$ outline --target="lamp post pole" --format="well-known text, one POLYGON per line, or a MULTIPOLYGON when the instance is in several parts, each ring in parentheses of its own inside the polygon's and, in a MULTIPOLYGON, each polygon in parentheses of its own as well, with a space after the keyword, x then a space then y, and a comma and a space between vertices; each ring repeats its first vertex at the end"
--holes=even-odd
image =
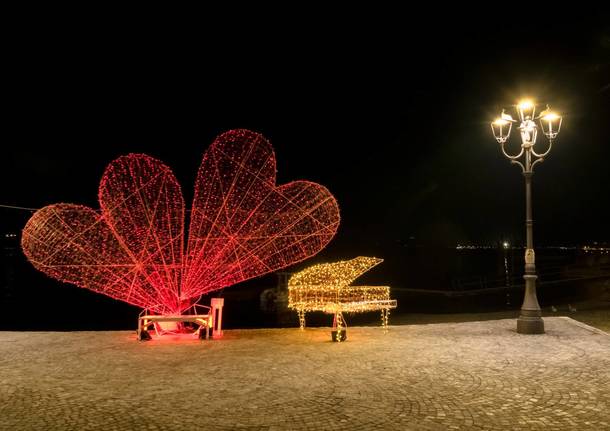
POLYGON ((520 315, 517 321, 517 332, 525 334, 539 334, 544 333, 544 322, 541 317, 541 310, 537 299, 536 284, 537 277, 535 263, 535 255, 533 241, 532 193, 532 181, 533 171, 531 168, 529 150, 526 154, 526 165, 523 173, 525 180, 526 218, 525 222, 526 228, 525 275, 524 273, 525 287, 524 300, 522 306, 520 315))
POLYGON ((521 151, 515 155, 508 154, 505 147, 512 128, 512 123, 516 122, 511 116, 503 111, 500 118, 496 119, 491 125, 494 136, 500 145, 502 153, 513 163, 521 166, 525 181, 526 217, 525 216, 526 233, 525 270, 524 276, 525 284, 525 293, 520 315, 517 321, 517 332, 523 334, 544 334, 544 322, 541 316, 541 310, 537 299, 536 286, 537 277, 536 272, 533 239, 532 194, 532 178, 535 165, 543 160, 551 151, 553 142, 560 130, 562 118, 548 108, 535 118, 536 107, 533 102, 526 100, 517 104, 517 112, 519 116, 520 124, 518 128, 521 136, 521 151), (542 153, 537 153, 534 149, 537 137, 538 127, 534 120, 540 120, 540 126, 549 143, 547 150, 542 153))

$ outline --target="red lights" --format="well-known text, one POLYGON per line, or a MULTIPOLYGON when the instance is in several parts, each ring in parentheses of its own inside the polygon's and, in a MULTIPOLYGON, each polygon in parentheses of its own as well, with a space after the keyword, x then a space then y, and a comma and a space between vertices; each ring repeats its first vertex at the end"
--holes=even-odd
POLYGON ((99 190, 101 213, 84 206, 69 204, 50 205, 36 212, 25 226, 22 239, 23 252, 35 267, 50 276, 162 314, 179 314, 198 300, 200 295, 286 267, 316 254, 332 239, 339 225, 339 211, 335 199, 325 187, 308 181, 297 181, 279 186, 275 184, 276 163, 272 147, 262 135, 246 130, 232 130, 217 137, 204 156, 196 181, 188 237, 185 243, 185 206, 180 187, 171 170, 160 161, 143 154, 132 154, 118 158, 108 166, 102 178, 99 190))

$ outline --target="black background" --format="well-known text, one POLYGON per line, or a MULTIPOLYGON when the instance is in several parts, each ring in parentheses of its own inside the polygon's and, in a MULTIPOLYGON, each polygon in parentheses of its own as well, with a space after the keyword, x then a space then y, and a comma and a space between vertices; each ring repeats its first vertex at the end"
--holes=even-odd
MULTIPOLYGON (((524 95, 549 104, 564 115, 563 129, 548 160, 538 167, 534 179, 534 208, 536 243, 542 245, 578 244, 609 239, 610 131, 610 32, 603 12, 547 18, 533 11, 528 19, 500 19, 491 13, 469 21, 395 11, 372 12, 362 9, 354 15, 324 11, 269 10, 266 21, 234 12, 157 15, 65 11, 62 18, 49 19, 44 12, 20 15, 9 32, 3 62, 3 99, 4 109, 0 203, 36 208, 56 202, 75 202, 96 207, 97 186, 106 164, 123 153, 144 152, 160 159, 173 168, 189 203, 200 157, 217 134, 232 128, 248 128, 265 134, 276 150, 279 183, 303 178, 325 184, 337 198, 343 221, 337 235, 318 259, 382 253, 399 242, 428 246, 453 246, 458 243, 490 243, 509 237, 521 241, 524 217, 523 180, 519 170, 502 157, 488 123, 524 95)), ((2 233, 19 232, 30 213, 14 210, 0 210, 2 233)))

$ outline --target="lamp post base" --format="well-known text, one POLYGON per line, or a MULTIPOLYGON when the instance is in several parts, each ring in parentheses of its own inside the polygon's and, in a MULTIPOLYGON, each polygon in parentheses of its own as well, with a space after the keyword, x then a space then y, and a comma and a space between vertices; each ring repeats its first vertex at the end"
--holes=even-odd
POLYGON ((528 316, 520 315, 517 321, 517 332, 520 334, 545 334, 544 326, 544 320, 539 316, 528 316))

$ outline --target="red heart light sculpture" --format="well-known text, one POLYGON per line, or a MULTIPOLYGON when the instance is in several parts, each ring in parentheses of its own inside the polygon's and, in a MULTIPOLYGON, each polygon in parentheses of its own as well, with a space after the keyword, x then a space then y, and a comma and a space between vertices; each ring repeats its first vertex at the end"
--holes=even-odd
POLYGON ((71 204, 54 204, 38 210, 23 229, 22 249, 34 267, 50 276, 162 314, 179 314, 198 300, 203 294, 286 267, 318 253, 333 237, 339 225, 339 210, 336 200, 324 186, 306 181, 297 181, 279 186, 275 185, 276 163, 272 147, 262 135, 246 130, 232 130, 218 136, 205 154, 197 176, 187 241, 185 241, 185 206, 180 187, 171 170, 160 161, 143 154, 132 154, 118 158, 107 167, 99 188, 100 212, 87 207, 71 204))

